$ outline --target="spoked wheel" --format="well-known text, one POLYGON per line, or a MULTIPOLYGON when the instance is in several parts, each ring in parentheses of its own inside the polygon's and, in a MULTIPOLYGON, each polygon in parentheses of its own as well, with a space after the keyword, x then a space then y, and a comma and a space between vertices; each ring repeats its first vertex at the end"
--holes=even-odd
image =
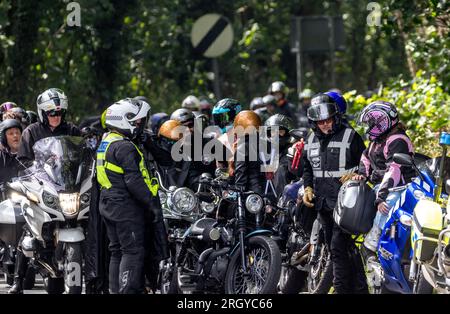
POLYGON ((249 239, 245 251, 245 258, 248 272, 244 273, 241 262, 241 256, 239 248, 232 256, 227 270, 225 281, 225 293, 230 294, 267 294, 276 293, 277 284, 279 280, 281 271, 281 257, 279 249, 276 243, 270 238, 263 236, 256 236, 249 239))
POLYGON ((331 256, 326 245, 322 244, 320 249, 320 253, 318 259, 311 266, 307 281, 308 281, 308 292, 312 294, 327 294, 332 286, 333 276, 333 271, 332 267, 331 256))

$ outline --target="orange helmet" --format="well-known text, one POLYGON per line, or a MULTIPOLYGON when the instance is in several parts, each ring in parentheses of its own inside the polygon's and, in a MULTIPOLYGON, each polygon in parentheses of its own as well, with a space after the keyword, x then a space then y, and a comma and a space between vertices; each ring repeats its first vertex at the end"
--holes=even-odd
MULTIPOLYGON (((245 110, 238 113, 234 120, 234 128, 240 127, 244 129, 244 130, 250 127, 254 127, 254 130, 260 127, 262 123, 260 117, 253 111, 249 110, 245 110)), ((247 130, 246 133, 248 132, 247 130)))
POLYGON ((175 120, 166 120, 161 126, 158 133, 158 137, 162 136, 173 141, 177 141, 181 139, 183 134, 180 130, 182 131, 181 128, 177 129, 178 127, 182 127, 181 123, 179 121, 175 120))

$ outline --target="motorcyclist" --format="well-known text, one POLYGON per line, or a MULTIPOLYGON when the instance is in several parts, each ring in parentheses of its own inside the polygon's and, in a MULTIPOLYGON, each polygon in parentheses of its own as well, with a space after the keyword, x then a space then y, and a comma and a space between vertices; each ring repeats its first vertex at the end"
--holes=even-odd
POLYGON ((201 173, 207 173, 214 174, 215 169, 216 169, 214 160, 208 157, 203 154, 203 147, 213 138, 208 138, 203 131, 205 126, 203 124, 206 122, 200 117, 194 117, 194 114, 188 109, 181 108, 173 112, 170 119, 179 121, 181 125, 189 128, 190 134, 186 136, 183 146, 189 153, 189 160, 185 161, 189 163, 189 168, 186 185, 193 190, 197 190, 201 173))
MULTIPOLYGON (((295 117, 297 112, 295 105, 294 105, 287 100, 288 90, 287 86, 281 81, 277 81, 272 83, 269 87, 268 92, 270 95, 274 96, 277 104, 276 112, 284 115, 290 117, 295 117)), ((297 127, 297 121, 293 121, 295 127, 297 127)))
POLYGON ((250 110, 251 110, 258 114, 258 115, 261 119, 262 123, 264 123, 270 116, 269 112, 267 111, 267 107, 263 100, 263 97, 256 97, 251 101, 250 106, 250 110))
POLYGON ((145 225, 146 215, 150 216, 153 222, 162 220, 162 213, 160 208, 156 208, 152 200, 157 195, 158 183, 156 179, 150 176, 145 164, 143 155, 138 147, 133 141, 139 138, 145 128, 150 112, 150 105, 144 101, 127 98, 113 104, 107 110, 105 123, 110 132, 106 133, 97 151, 97 180, 101 187, 100 196, 100 213, 103 217, 110 242, 109 247, 111 255, 109 278, 110 293, 137 294, 144 292, 145 225))
POLYGON ((234 120, 234 131, 236 140, 234 144, 235 145, 233 161, 231 163, 231 176, 234 177, 234 181, 237 186, 241 186, 246 191, 253 191, 261 194, 263 193, 263 189, 262 185, 264 181, 264 176, 261 170, 261 161, 258 153, 259 149, 258 141, 259 139, 259 128, 261 125, 261 121, 258 115, 254 112, 250 110, 245 110, 238 113, 234 120))
POLYGON ((312 90, 307 88, 303 90, 303 91, 299 93, 299 105, 297 113, 297 127, 309 128, 309 122, 307 116, 307 111, 310 106, 311 102, 311 99, 314 95, 312 90))
POLYGON ((31 110, 28 110, 26 111, 28 120, 28 125, 30 125, 34 123, 38 122, 38 117, 37 113, 31 110))
POLYGON ((0 140, 2 147, 0 150, 0 184, 10 181, 12 178, 17 176, 19 169, 21 169, 20 165, 16 158, 20 142, 21 135, 22 131, 22 126, 17 120, 13 119, 5 119, 0 124, 0 140))
POLYGON ((76 136, 80 136, 81 134, 79 129, 71 123, 66 122, 65 117, 68 107, 68 99, 62 90, 54 88, 50 88, 38 96, 37 101, 37 108, 39 119, 39 123, 35 123, 26 128, 23 132, 20 146, 18 154, 18 158, 24 163, 28 165, 34 160, 34 153, 32 147, 39 140, 48 137, 65 135, 76 136))
POLYGON ((389 193, 389 189, 394 187, 408 184, 416 174, 412 167, 404 166, 398 164, 393 161, 393 155, 396 153, 414 154, 414 149, 411 140, 406 134, 406 128, 399 120, 398 112, 395 106, 391 103, 383 101, 374 101, 362 110, 358 119, 358 123, 366 127, 366 132, 370 141, 369 147, 363 152, 360 163, 358 174, 353 179, 368 180, 375 185, 377 213, 375 218, 373 227, 365 238, 364 247, 373 252, 376 252, 382 229, 387 219, 387 215, 390 209, 402 195, 399 191, 389 193))
POLYGON ((200 104, 200 113, 206 116, 208 124, 210 124, 212 117, 212 112, 213 104, 210 99, 204 96, 202 97, 200 97, 199 106, 200 104))
POLYGON ((8 111, 13 108, 17 107, 17 104, 13 102, 9 101, 5 102, 0 105, 0 120, 1 122, 4 118, 3 117, 4 113, 8 111))
POLYGON ((164 122, 170 119, 169 115, 163 112, 159 112, 152 115, 149 122, 149 128, 151 131, 153 135, 157 135, 159 131, 159 129, 164 122))
POLYGON ((199 99, 195 96, 193 95, 189 95, 182 101, 181 108, 187 109, 191 111, 196 115, 200 114, 200 103, 199 99))
POLYGON ((291 143, 291 137, 289 133, 293 128, 293 124, 291 119, 281 114, 275 114, 266 121, 264 125, 267 129, 269 139, 273 136, 277 135, 277 137, 273 139, 275 141, 274 144, 278 144, 278 163, 273 172, 266 173, 266 178, 267 180, 265 190, 265 194, 270 194, 275 200, 280 197, 285 186, 293 180, 300 178, 302 173, 300 172, 296 175, 290 170, 291 162, 288 157, 288 150, 291 143), (278 128, 278 133, 273 129, 278 128), (271 186, 273 183, 273 190, 271 186), (275 132, 273 135, 272 132, 275 132))
MULTIPOLYGON (((80 130, 72 124, 65 121, 65 115, 68 108, 68 101, 67 97, 62 90, 54 88, 50 88, 37 97, 37 108, 40 122, 32 124, 23 131, 17 156, 23 165, 27 167, 31 165, 34 159, 33 147, 36 142, 44 138, 63 135, 80 136, 80 130)), ((14 284, 8 293, 13 294, 18 294, 23 293, 22 282, 27 270, 29 258, 24 255, 21 248, 22 239, 20 239, 17 250, 14 280, 14 284)))
POLYGON ((333 265, 334 285, 336 293, 367 293, 368 291, 364 273, 364 269, 360 258, 350 258, 349 248, 353 241, 350 234, 346 233, 334 223, 332 215, 337 199, 338 193, 343 181, 357 170, 360 157, 365 147, 362 139, 354 129, 341 124, 341 117, 336 104, 330 96, 323 94, 317 94, 312 99, 311 105, 307 112, 308 118, 310 119, 313 131, 308 137, 303 155, 304 169, 303 177, 305 187, 303 202, 308 207, 315 207, 318 212, 318 216, 324 228, 325 234, 325 240, 331 250, 331 257, 333 265))

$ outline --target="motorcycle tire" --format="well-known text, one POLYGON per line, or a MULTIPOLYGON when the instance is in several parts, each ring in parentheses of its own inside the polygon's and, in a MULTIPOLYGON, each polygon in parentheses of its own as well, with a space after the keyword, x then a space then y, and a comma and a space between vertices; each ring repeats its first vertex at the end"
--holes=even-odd
POLYGON ((430 285, 423 275, 423 271, 419 268, 416 278, 416 281, 413 286, 413 293, 416 294, 432 294, 434 289, 432 285, 430 285))
POLYGON ((225 277, 225 293, 228 294, 273 294, 277 293, 277 284, 279 280, 281 272, 281 255, 277 244, 271 239, 265 236, 255 236, 248 239, 246 243, 245 253, 247 257, 250 267, 254 266, 250 271, 250 276, 255 275, 255 270, 261 270, 263 265, 255 265, 255 259, 252 260, 248 254, 254 251, 252 249, 262 249, 266 252, 268 259, 267 274, 263 286, 258 289, 254 289, 242 291, 236 290, 236 278, 241 268, 241 253, 239 248, 232 254, 225 277))
POLYGON ((289 265, 287 266, 283 266, 282 268, 279 285, 279 289, 282 294, 297 294, 301 292, 305 288, 306 284, 306 280, 309 273, 300 270, 295 267, 289 265))
POLYGON ((64 282, 64 278, 60 277, 61 278, 52 278, 48 277, 44 279, 44 288, 47 292, 49 294, 60 294, 64 293, 65 287, 64 282))
POLYGON ((83 275, 82 274, 82 249, 80 243, 65 243, 65 252, 64 275, 65 289, 67 294, 81 294, 82 292, 83 275))
POLYGON ((34 268, 29 266, 27 269, 27 271, 24 279, 23 280, 23 286, 24 290, 30 290, 34 288, 35 284, 35 282, 36 272, 34 268))
POLYGON ((328 294, 333 284, 333 269, 331 259, 331 255, 326 246, 322 243, 321 255, 319 259, 309 272, 307 281, 308 285, 308 292, 311 294, 328 294))

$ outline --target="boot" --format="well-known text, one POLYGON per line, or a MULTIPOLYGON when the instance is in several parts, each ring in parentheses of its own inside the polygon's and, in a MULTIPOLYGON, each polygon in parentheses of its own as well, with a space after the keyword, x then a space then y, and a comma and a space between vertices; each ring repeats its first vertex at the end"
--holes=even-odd
POLYGON ((14 283, 10 290, 9 289, 8 294, 23 294, 23 280, 25 276, 27 270, 27 266, 28 260, 21 250, 17 250, 15 269, 14 276, 14 283))
POLYGON ((15 276, 14 278, 14 282, 13 286, 9 289, 7 293, 10 294, 23 294, 23 278, 18 277, 20 276, 15 276))

